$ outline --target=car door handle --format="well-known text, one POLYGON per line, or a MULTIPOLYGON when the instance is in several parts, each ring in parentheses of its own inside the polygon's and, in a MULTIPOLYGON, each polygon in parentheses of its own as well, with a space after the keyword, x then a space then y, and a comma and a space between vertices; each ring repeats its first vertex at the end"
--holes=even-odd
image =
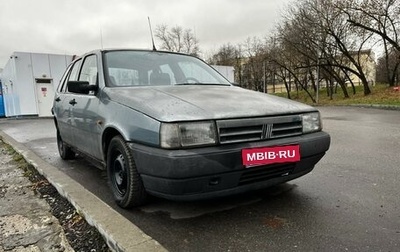
POLYGON ((69 101, 69 105, 70 104, 74 106, 74 105, 78 103, 75 101, 77 100, 73 99, 69 101))
POLYGON ((60 97, 58 97, 54 100, 57 102, 60 102, 61 101, 60 97))

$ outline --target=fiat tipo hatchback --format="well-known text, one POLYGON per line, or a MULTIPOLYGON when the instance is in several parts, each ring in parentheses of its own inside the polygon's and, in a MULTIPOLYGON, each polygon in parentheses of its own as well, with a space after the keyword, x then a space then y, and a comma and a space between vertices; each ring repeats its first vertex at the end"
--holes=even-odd
POLYGON ((168 52, 139 50, 99 50, 88 53, 72 62, 67 69, 56 92, 53 110, 60 156, 64 159, 72 159, 78 153, 87 157, 106 170, 113 194, 119 206, 127 208, 143 204, 149 194, 173 200, 193 200, 230 195, 263 188, 297 178, 311 171, 329 148, 330 136, 322 130, 320 114, 315 108, 297 102, 234 86, 204 61, 189 55, 168 52))

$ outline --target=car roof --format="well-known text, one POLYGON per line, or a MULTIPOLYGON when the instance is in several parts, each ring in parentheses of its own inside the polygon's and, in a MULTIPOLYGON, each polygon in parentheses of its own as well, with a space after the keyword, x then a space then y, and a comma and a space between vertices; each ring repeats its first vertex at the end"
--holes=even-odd
POLYGON ((73 59, 72 63, 78 60, 83 58, 88 55, 93 54, 101 54, 105 52, 120 51, 131 51, 150 52, 154 52, 172 54, 183 55, 196 58, 196 56, 190 55, 185 53, 177 52, 162 50, 143 49, 131 48, 108 48, 106 49, 95 49, 87 52, 73 59))

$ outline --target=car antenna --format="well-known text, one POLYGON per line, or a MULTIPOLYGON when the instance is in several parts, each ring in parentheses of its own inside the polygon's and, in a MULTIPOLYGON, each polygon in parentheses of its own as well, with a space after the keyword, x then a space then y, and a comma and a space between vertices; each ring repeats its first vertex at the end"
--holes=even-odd
POLYGON ((154 40, 152 29, 150 19, 148 16, 148 20, 150 31, 151 39, 152 41, 153 51, 157 51, 154 40))

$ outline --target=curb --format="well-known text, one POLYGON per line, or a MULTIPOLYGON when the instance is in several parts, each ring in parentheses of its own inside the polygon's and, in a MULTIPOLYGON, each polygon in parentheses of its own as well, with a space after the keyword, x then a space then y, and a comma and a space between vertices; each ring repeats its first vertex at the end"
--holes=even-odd
POLYGON ((370 108, 388 110, 400 110, 400 106, 396 105, 392 105, 376 104, 355 104, 337 105, 321 105, 315 104, 317 105, 312 105, 310 106, 317 107, 353 107, 366 108, 370 108))
POLYGON ((0 135, 6 143, 10 145, 20 154, 42 175, 55 187, 59 194, 68 200, 85 219, 91 225, 95 227, 104 238, 107 244, 112 251, 119 252, 137 251, 150 252, 163 252, 167 251, 164 247, 151 237, 147 235, 136 226, 93 194, 78 183, 53 166, 49 164, 42 159, 22 144, 15 140, 7 134, 0 130, 0 135))
POLYGON ((352 105, 347 105, 353 107, 372 108, 380 109, 391 110, 400 110, 400 106, 394 105, 388 105, 372 104, 350 104, 352 105))

